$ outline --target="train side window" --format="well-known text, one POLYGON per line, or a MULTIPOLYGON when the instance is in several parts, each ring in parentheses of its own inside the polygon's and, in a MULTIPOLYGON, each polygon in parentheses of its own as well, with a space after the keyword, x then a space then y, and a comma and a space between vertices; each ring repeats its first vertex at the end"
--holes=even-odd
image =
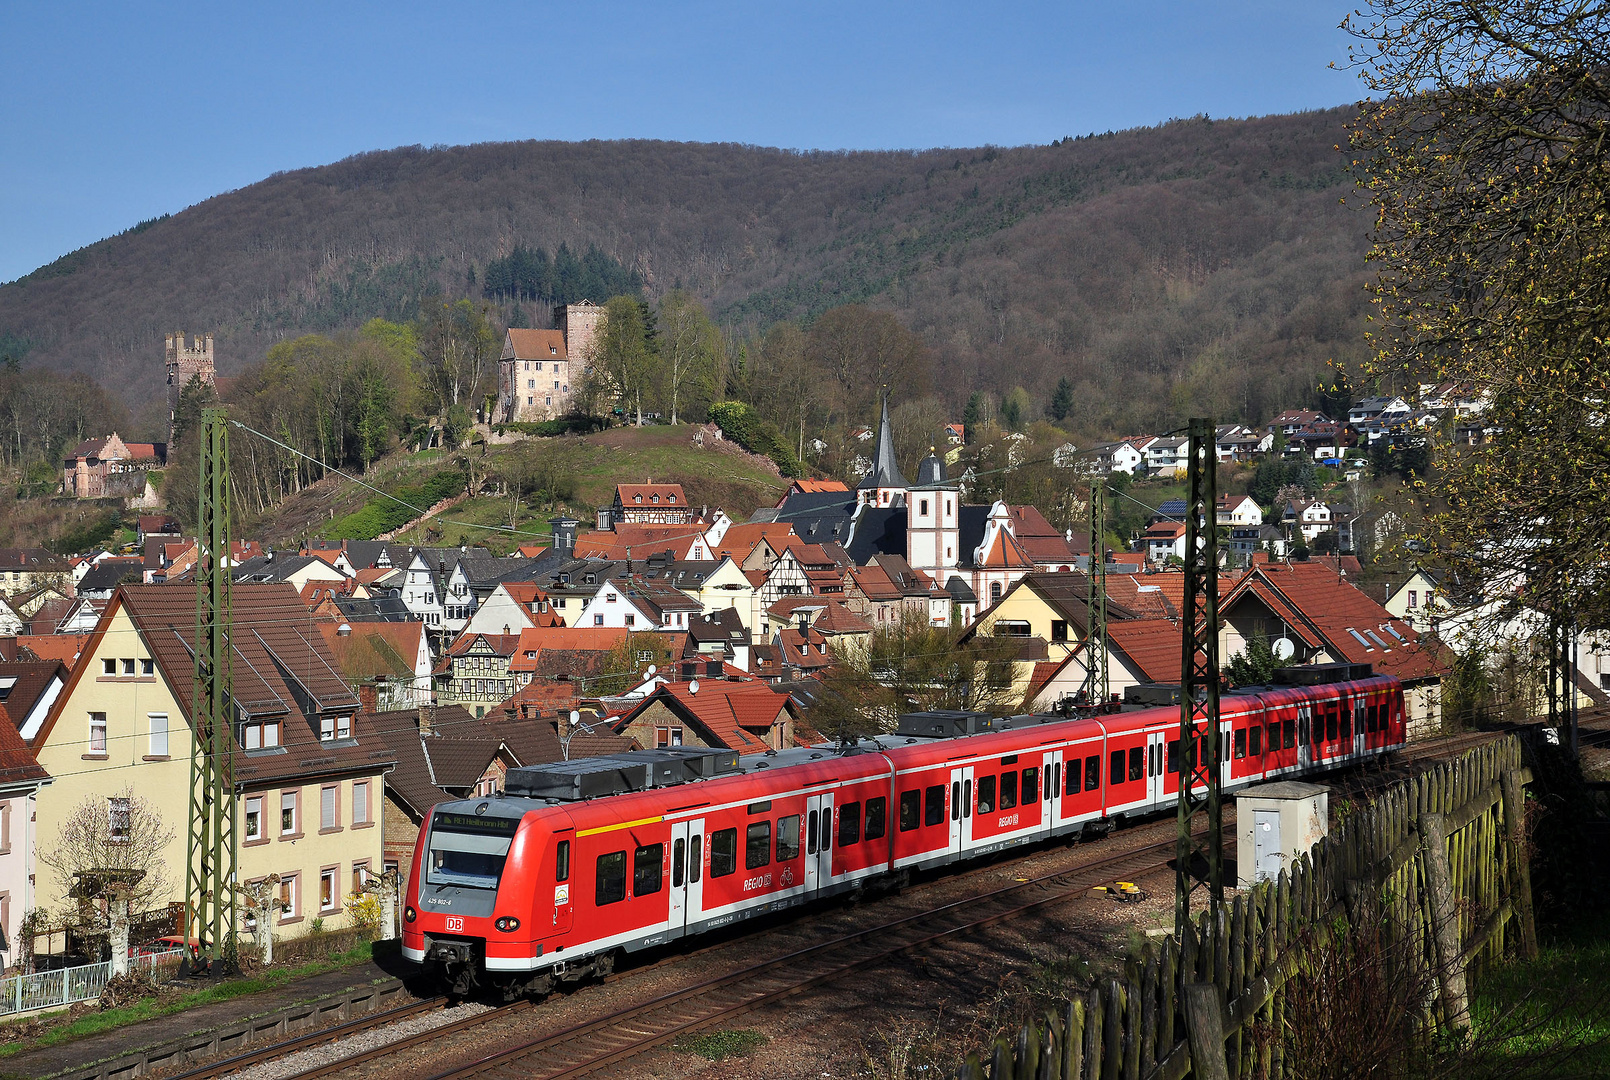
POLYGON ((921 806, 922 792, 917 789, 911 789, 901 793, 899 803, 899 828, 901 832, 916 830, 921 820, 921 806))
POLYGON ((866 804, 866 813, 864 839, 869 841, 880 838, 885 835, 887 822, 887 799, 883 797, 869 799, 866 804))
POLYGON ((1353 707, 1348 703, 1344 703, 1341 712, 1339 723, 1339 737, 1343 742, 1352 740, 1352 721, 1353 707))
POLYGON ((1125 782, 1125 767, 1124 762, 1125 756, 1123 750, 1111 751, 1109 769, 1109 786, 1116 786, 1125 782))
POLYGON ((702 869, 702 839, 701 835, 696 834, 691 837, 690 844, 690 857, 689 880, 695 883, 700 881, 702 869))
POLYGON ((677 838, 673 844, 672 858, 671 883, 673 888, 681 887, 684 883, 686 854, 685 841, 681 838, 677 838))
POLYGON ((819 826, 818 811, 812 809, 807 816, 807 854, 816 855, 818 848, 818 832, 819 826))
POLYGON ((1267 726, 1267 748, 1270 753, 1281 749, 1281 726, 1280 721, 1276 720, 1270 722, 1267 726))
POLYGON ((1247 729, 1248 749, 1249 756, 1256 757, 1261 757, 1263 752, 1262 743, 1263 729, 1262 725, 1254 725, 1247 729))
POLYGON ((621 901, 625 898, 626 886, 626 851, 618 851, 599 856, 596 865, 596 882, 595 899, 596 905, 601 906, 621 901))
POLYGON ((1145 774, 1145 755, 1142 747, 1134 747, 1129 750, 1129 759, 1128 780, 1133 781, 1142 779, 1145 774))
POLYGON ((711 877, 723 877, 735 873, 737 864, 737 832, 735 828, 713 832, 710 837, 711 877))
POLYGON ((1021 801, 1026 806, 1039 800, 1039 774, 1040 770, 1036 767, 1029 767, 1022 770, 1021 791, 1021 801))
POLYGON ((1155 776, 1158 771, 1157 763, 1158 749, 1155 745, 1148 745, 1146 756, 1147 764, 1147 777, 1155 776))
POLYGON ((564 882, 569 879, 570 869, 570 840, 562 840, 557 844, 555 878, 556 882, 564 882))
POLYGON ((1338 737, 1338 707, 1333 703, 1326 707, 1325 724, 1325 737, 1327 741, 1336 741, 1338 737))
POLYGON ((961 786, 960 782, 952 782, 951 789, 951 820, 955 821, 960 819, 962 811, 963 803, 961 796, 961 786))
POLYGON ((649 895, 659 891, 662 885, 664 852, 662 843, 638 847, 634 852, 633 865, 633 896, 649 895))
POLYGON ((994 812, 995 805, 996 777, 992 775, 977 778, 977 811, 981 814, 994 812))
POLYGON ((1066 786, 1063 794, 1069 796, 1078 794, 1081 790, 1081 771, 1079 759, 1075 758, 1069 761, 1065 776, 1066 786))
POLYGON ((1233 757, 1236 759, 1244 759, 1247 755, 1247 733, 1246 729, 1236 729, 1233 733, 1233 757))
POLYGON ((1282 737, 1281 744, 1284 749, 1293 749, 1296 745, 1296 732, 1295 719, 1287 716, 1282 723, 1282 737))
POLYGON ((1096 790, 1100 785, 1100 755, 1091 755, 1085 759, 1084 774, 1084 790, 1089 791, 1096 790))
POLYGON ((923 823, 926 827, 943 823, 945 816, 945 785, 941 784, 927 787, 925 791, 925 801, 923 823))
POLYGON ((1372 734, 1377 731, 1378 709, 1376 704, 1372 702, 1367 705, 1365 722, 1366 728, 1366 733, 1372 734))
POLYGON ((777 822, 776 847, 776 857, 779 862, 785 862, 798 858, 800 853, 800 842, 801 820, 799 814, 780 818, 777 822))
POLYGON ((1053 762, 1050 772, 1045 785, 1045 798, 1054 799, 1060 788, 1062 767, 1060 762, 1053 762))
POLYGON ((746 831, 745 863, 746 869, 756 869, 769 865, 771 856, 771 821, 759 821, 748 824, 746 831))
POLYGON ((1167 742, 1166 754, 1167 762, 1167 772, 1177 774, 1180 770, 1180 755, 1179 750, 1180 740, 1174 739, 1167 742))
POLYGON ((972 779, 966 779, 963 785, 962 812, 963 818, 970 818, 972 810, 972 779))
POLYGON ((1009 771, 1000 775, 999 808, 1003 810, 1011 809, 1017 807, 1018 785, 1018 773, 1014 771, 1009 771))
POLYGON ((838 830, 837 844, 840 849, 858 843, 860 839, 861 813, 862 806, 858 801, 844 804, 838 811, 838 830))

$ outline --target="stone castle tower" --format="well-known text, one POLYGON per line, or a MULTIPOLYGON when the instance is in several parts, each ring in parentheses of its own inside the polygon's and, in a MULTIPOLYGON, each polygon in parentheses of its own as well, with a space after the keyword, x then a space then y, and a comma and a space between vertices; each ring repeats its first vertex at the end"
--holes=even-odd
POLYGON ((583 299, 578 303, 567 305, 556 305, 553 314, 555 326, 563 335, 568 357, 573 361, 579 359, 585 363, 592 359, 595 341, 605 315, 605 308, 583 299))
POLYGON ((199 377, 206 385, 215 385, 214 339, 212 334, 196 335, 194 347, 188 347, 185 333, 181 331, 165 336, 165 354, 170 418, 169 441, 170 451, 174 440, 174 427, 180 394, 193 377, 199 377))

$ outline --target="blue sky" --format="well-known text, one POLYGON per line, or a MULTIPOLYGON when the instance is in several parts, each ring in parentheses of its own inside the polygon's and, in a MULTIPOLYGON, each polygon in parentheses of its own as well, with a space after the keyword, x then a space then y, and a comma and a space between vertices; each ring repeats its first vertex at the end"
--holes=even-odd
POLYGON ((1286 112, 1349 102, 1362 92, 1355 78, 1326 66, 1345 59, 1347 39, 1335 26, 1349 8, 1313 2, 1200 2, 838 3, 416 3, 222 4, 7 2, 0 7, 0 281, 7 281, 86 243, 280 171, 333 161, 369 149, 534 138, 574 139, 636 137, 740 142, 801 148, 875 148, 1037 143, 1201 113, 1220 118, 1286 112))

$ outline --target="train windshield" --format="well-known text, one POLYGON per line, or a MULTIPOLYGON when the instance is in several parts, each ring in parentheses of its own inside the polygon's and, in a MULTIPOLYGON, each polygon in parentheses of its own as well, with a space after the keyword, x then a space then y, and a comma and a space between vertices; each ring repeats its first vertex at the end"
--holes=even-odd
POLYGON ((513 837, 519 823, 518 819, 473 816, 440 811, 433 817, 426 882, 433 885, 495 889, 499 882, 513 837))

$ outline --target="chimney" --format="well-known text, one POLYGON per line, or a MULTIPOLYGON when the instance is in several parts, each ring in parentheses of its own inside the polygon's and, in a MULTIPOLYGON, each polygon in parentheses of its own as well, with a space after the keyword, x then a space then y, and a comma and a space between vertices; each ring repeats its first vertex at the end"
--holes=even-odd
POLYGON ((613 507, 598 507, 596 514, 596 527, 598 531, 613 531, 613 507))
POLYGON ((421 735, 434 735, 434 717, 435 707, 433 702, 418 706, 418 726, 421 735))
POLYGON ((358 685, 358 696, 360 703, 360 711, 371 715, 378 712, 378 686, 365 682, 358 685))

